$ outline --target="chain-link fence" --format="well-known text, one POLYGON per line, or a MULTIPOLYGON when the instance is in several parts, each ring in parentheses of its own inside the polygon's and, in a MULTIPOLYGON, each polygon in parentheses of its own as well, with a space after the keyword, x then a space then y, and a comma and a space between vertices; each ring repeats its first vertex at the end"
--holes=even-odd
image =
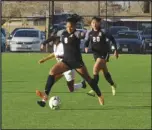
POLYGON ((46 34, 46 36, 48 36, 50 32, 50 30, 54 24, 59 24, 60 22, 64 22, 69 15, 73 13, 75 13, 82 16, 83 18, 83 27, 88 29, 90 26, 90 22, 92 17, 95 16, 99 16, 101 17, 103 22, 102 27, 104 28, 108 28, 111 26, 117 26, 115 25, 122 26, 127 26, 135 30, 142 30, 146 27, 151 25, 152 6, 152 2, 147 0, 146 2, 144 1, 102 1, 97 1, 44 1, 3 1, 2 4, 2 26, 6 31, 7 36, 9 36, 14 29, 19 28, 35 28, 40 30, 46 34))

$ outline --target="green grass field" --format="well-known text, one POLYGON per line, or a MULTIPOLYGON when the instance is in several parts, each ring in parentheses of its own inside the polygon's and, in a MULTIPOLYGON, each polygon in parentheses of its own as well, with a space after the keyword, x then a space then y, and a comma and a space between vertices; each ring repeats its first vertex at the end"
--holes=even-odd
MULTIPOLYGON (((31 54, 29 53, 17 54, 3 54, 2 57, 2 129, 9 129, 11 128, 16 129, 58 129, 62 128, 77 129, 110 129, 117 128, 121 129, 126 128, 130 129, 133 128, 139 129, 144 128, 151 129, 151 59, 151 55, 120 55, 119 61, 114 58, 112 56, 108 65, 109 69, 112 74, 113 78, 116 82, 118 86, 116 96, 112 96, 111 89, 109 85, 101 75, 99 85, 104 95, 105 99, 105 106, 99 106, 98 102, 97 97, 91 97, 86 94, 90 89, 89 85, 85 90, 81 89, 73 93, 69 92, 64 78, 63 78, 55 84, 52 90, 51 96, 57 95, 61 98, 62 104, 60 110, 51 110, 48 105, 44 108, 39 107, 35 102, 40 99, 36 96, 35 91, 37 89, 43 90, 48 73, 51 66, 57 61, 51 60, 41 65, 37 64, 37 61, 48 54, 31 54)), ((83 55, 86 64, 91 75, 92 75, 92 69, 94 61, 91 55, 83 55)), ((81 79, 77 74, 76 78, 76 82, 80 82, 81 79)))

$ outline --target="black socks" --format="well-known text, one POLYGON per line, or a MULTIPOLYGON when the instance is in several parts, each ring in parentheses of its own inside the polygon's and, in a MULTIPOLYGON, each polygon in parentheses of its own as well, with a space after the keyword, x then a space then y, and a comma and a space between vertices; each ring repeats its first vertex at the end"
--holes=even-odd
POLYGON ((105 73, 104 72, 104 76, 106 80, 111 84, 109 85, 114 85, 114 83, 109 72, 105 73))
POLYGON ((89 84, 94 91, 95 91, 98 96, 101 96, 101 92, 95 80, 93 78, 89 84))
POLYGON ((97 85, 99 81, 99 75, 97 74, 98 75, 94 75, 94 80, 96 83, 97 85))
POLYGON ((55 79, 53 75, 49 75, 47 81, 45 88, 45 92, 48 96, 50 92, 53 85, 55 81, 55 79))

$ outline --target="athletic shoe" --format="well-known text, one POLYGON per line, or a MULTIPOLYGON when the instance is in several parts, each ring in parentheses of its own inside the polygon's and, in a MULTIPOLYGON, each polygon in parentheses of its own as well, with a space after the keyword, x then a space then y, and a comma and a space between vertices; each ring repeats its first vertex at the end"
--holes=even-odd
POLYGON ((81 87, 85 89, 86 87, 86 83, 84 79, 82 82, 81 82, 83 86, 81 87))
POLYGON ((111 86, 112 90, 112 95, 115 96, 116 94, 116 86, 117 88, 116 84, 115 84, 111 86))
POLYGON ((41 101, 37 101, 37 104, 42 107, 45 107, 46 103, 47 102, 41 101))
POLYGON ((91 96, 95 97, 95 92, 92 90, 91 90, 87 93, 90 97, 91 96))
POLYGON ((104 98, 105 97, 101 96, 99 98, 98 96, 99 103, 100 105, 104 105, 104 98))

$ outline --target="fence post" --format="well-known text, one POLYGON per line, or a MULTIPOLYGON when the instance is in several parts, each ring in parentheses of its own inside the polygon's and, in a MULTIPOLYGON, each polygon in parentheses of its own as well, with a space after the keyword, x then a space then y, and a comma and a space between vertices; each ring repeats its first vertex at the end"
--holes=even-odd
POLYGON ((98 0, 98 15, 100 18, 100 0, 98 0))

